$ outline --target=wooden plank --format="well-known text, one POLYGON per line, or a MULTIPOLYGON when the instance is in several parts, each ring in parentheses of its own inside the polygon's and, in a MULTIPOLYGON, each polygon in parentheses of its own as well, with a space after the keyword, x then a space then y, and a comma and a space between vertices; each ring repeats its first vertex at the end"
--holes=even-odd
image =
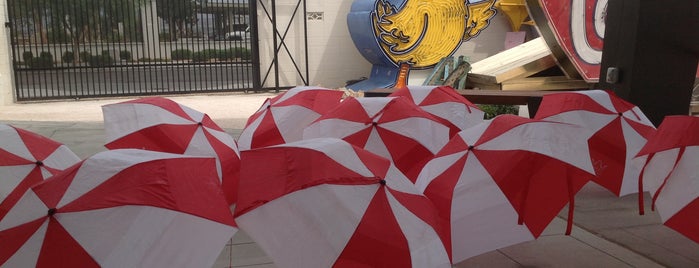
POLYGON ((554 76, 550 77, 535 77, 515 79, 502 82, 501 86, 501 90, 510 90, 515 91, 522 90, 526 91, 537 90, 568 90, 573 89, 577 90, 590 88, 590 84, 581 79, 578 80, 570 79, 564 76, 554 76))
POLYGON ((477 62, 473 63, 471 72, 469 76, 469 81, 497 84, 510 79, 523 78, 550 68, 556 65, 555 61, 551 54, 551 51, 546 44, 542 37, 540 37, 499 53, 477 62))
POLYGON ((495 84, 504 82, 513 79, 524 78, 548 69, 556 65, 553 57, 549 55, 531 62, 529 62, 519 66, 503 66, 503 68, 507 67, 509 69, 495 70, 501 73, 490 74, 474 73, 473 72, 469 75, 470 79, 469 80, 473 82, 495 84))
POLYGON ((502 84, 479 83, 475 82, 471 82, 469 83, 472 89, 477 90, 502 90, 501 85, 502 84))

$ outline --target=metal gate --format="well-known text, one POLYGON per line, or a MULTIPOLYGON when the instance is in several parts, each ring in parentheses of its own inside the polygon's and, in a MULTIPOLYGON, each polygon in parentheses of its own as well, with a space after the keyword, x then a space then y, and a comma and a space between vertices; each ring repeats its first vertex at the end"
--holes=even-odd
POLYGON ((256 26, 256 1, 239 0, 8 0, 16 97, 18 101, 56 99, 71 99, 95 97, 214 92, 245 91, 260 88, 260 73, 256 26))

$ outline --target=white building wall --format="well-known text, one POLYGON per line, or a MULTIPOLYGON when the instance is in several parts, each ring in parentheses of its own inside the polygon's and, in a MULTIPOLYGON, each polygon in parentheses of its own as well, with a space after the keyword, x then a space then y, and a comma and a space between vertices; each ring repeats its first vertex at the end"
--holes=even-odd
POLYGON ((0 0, 0 23, 3 23, 0 26, 0 105, 5 105, 13 102, 13 78, 11 66, 12 58, 10 39, 10 29, 4 26, 5 22, 9 21, 7 10, 7 1, 0 0))

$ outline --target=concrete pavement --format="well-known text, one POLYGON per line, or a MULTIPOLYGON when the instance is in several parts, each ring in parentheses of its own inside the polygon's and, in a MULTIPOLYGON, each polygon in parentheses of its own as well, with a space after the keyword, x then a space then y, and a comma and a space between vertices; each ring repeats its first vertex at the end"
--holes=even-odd
MULTIPOLYGON (((656 212, 648 212, 643 216, 638 215, 636 194, 618 198, 597 185, 589 184, 576 197, 574 228, 571 236, 564 235, 567 210, 563 210, 539 239, 490 252, 459 263, 455 267, 672 267, 699 267, 699 245, 661 224, 656 212)), ((127 99, 100 100, 15 104, 8 106, 0 106, 0 121, 41 134, 65 144, 83 158, 103 150, 104 134, 100 107, 105 104, 119 102, 127 99)), ((272 93, 260 93, 252 94, 235 93, 222 95, 167 97, 207 114, 233 136, 237 137, 247 119, 267 98, 276 95, 272 93)), ((239 231, 222 252, 214 267, 276 267, 261 249, 243 231, 239 231)), ((651 198, 646 194, 646 203, 651 198)))

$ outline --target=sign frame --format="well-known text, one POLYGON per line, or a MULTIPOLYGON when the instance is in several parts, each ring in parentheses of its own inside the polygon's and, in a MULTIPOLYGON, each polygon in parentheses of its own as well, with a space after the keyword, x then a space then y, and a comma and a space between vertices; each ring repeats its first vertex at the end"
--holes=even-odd
POLYGON ((526 0, 527 7, 532 18, 536 22, 537 29, 549 46, 558 65, 567 77, 573 79, 583 78, 586 82, 595 83, 599 81, 604 30, 604 18, 606 11, 607 0, 526 0))

